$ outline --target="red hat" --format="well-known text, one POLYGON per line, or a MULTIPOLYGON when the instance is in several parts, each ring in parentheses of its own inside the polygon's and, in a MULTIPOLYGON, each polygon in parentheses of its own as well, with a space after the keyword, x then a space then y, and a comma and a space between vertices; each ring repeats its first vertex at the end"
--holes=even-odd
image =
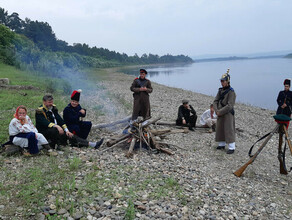
POLYGON ((290 87, 291 80, 289 79, 285 79, 283 84, 285 85, 289 85, 290 87))
POLYGON ((74 90, 71 95, 71 100, 74 100, 79 102, 80 98, 80 93, 83 91, 80 89, 76 90, 74 90))

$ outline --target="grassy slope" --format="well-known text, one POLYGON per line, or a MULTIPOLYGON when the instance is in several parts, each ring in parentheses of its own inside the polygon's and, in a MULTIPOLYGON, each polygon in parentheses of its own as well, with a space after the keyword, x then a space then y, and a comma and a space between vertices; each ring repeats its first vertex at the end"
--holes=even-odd
MULTIPOLYGON (((0 63, 0 78, 9 78, 11 85, 29 85, 39 88, 35 90, 28 90, 4 89, 0 89, 0 142, 2 143, 8 140, 8 127, 11 120, 16 109, 20 105, 25 105, 28 109, 28 114, 34 121, 34 116, 35 110, 42 102, 42 98, 45 93, 47 79, 43 77, 37 76, 25 71, 20 71, 14 67, 10 66, 0 63)), ((63 99, 58 99, 56 94, 55 102, 61 110, 65 105, 63 99)))

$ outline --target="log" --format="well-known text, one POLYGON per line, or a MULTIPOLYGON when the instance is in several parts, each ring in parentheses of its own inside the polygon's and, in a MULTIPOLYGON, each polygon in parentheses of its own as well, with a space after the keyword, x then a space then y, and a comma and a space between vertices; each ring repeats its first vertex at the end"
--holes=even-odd
MULTIPOLYGON (((180 125, 176 125, 176 123, 174 122, 160 121, 154 124, 159 125, 163 125, 172 126, 181 127, 185 127, 187 126, 180 125)), ((196 128, 203 129, 201 128, 206 129, 210 128, 202 125, 196 125, 195 129, 196 128)))
POLYGON ((152 124, 154 124, 162 118, 160 117, 158 118, 156 118, 151 120, 147 120, 142 123, 142 128, 144 128, 152 124))
POLYGON ((133 150, 137 140, 136 137, 133 137, 131 141, 131 143, 128 151, 125 156, 128 158, 132 157, 133 155, 133 150))
POLYGON ((152 141, 154 148, 165 153, 170 154, 168 155, 173 155, 174 153, 169 150, 165 148, 161 148, 160 144, 155 140, 154 136, 149 128, 148 130, 147 128, 148 135, 149 133, 150 138, 152 141))
POLYGON ((110 123, 104 123, 100 124, 92 125, 92 129, 99 129, 103 128, 112 127, 119 124, 125 123, 131 120, 131 116, 127 116, 127 117, 110 123))
POLYGON ((171 129, 160 129, 158 130, 154 129, 156 130, 151 130, 152 134, 155 135, 162 135, 167 133, 171 131, 171 129))
POLYGON ((181 129, 174 129, 170 130, 172 129, 155 130, 151 130, 152 134, 156 136, 165 135, 180 133, 188 133, 189 131, 189 129, 188 128, 185 128, 181 129))
POLYGON ((126 141, 126 139, 123 140, 113 145, 112 146, 100 151, 98 151, 98 154, 102 154, 104 152, 109 150, 113 148, 119 144, 120 144, 126 141))
POLYGON ((117 139, 108 141, 107 144, 108 147, 110 147, 115 144, 129 137, 130 137, 131 134, 126 134, 121 137, 117 139))

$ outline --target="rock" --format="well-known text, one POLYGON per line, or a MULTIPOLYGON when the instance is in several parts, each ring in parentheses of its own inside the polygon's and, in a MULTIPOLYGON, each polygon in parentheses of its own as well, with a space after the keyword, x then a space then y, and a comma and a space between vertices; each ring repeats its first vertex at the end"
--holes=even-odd
POLYGON ((45 220, 46 216, 42 213, 40 213, 36 216, 36 220, 45 220))
POLYGON ((111 205, 111 202, 107 201, 106 202, 105 201, 103 205, 108 207, 109 206, 111 205))
POLYGON ((4 205, 0 205, 0 209, 4 209, 6 207, 4 205))
POLYGON ((188 212, 188 207, 186 206, 185 205, 182 209, 182 213, 185 214, 188 212))
POLYGON ((67 210, 63 208, 61 208, 60 210, 59 208, 58 215, 62 215, 68 212, 67 211, 67 210))
POLYGON ((81 213, 75 213, 73 216, 74 220, 78 220, 82 218, 83 216, 83 214, 81 213))
POLYGON ((56 207, 53 203, 52 205, 51 203, 50 208, 52 210, 56 209, 56 207))
POLYGON ((51 210, 50 209, 49 214, 52 215, 56 214, 56 210, 51 210))
POLYGON ((0 85, 9 85, 9 83, 10 85, 9 78, 0 78, 0 85))

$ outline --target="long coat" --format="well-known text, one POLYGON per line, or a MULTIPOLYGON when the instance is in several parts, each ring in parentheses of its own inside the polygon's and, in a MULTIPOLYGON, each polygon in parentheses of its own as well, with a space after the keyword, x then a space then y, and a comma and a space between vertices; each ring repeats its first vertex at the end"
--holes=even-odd
POLYGON ((151 81, 147 79, 141 80, 143 79, 137 78, 133 81, 133 82, 130 88, 130 90, 134 92, 133 95, 134 101, 133 105, 133 109, 132 120, 135 120, 138 116, 142 116, 144 119, 151 116, 150 108, 149 93, 151 93, 153 90, 151 85, 151 81), (148 89, 145 91, 140 91, 141 86, 142 87, 146 87, 148 89))
POLYGON ((221 142, 225 141, 227 143, 231 143, 235 142, 235 124, 234 111, 234 107, 236 96, 236 95, 233 89, 229 86, 224 88, 219 88, 219 90, 217 94, 213 103, 215 112, 218 112, 219 116, 218 114, 216 129, 216 135, 215 139, 217 142, 221 142), (229 91, 223 97, 222 96, 225 91, 229 91))
POLYGON ((291 113, 292 103, 292 91, 287 91, 283 90, 285 91, 280 91, 278 95, 277 101, 278 105, 277 113, 275 114, 284 114, 290 117, 291 113), (281 108, 281 107, 285 102, 287 106, 285 108, 281 108))

